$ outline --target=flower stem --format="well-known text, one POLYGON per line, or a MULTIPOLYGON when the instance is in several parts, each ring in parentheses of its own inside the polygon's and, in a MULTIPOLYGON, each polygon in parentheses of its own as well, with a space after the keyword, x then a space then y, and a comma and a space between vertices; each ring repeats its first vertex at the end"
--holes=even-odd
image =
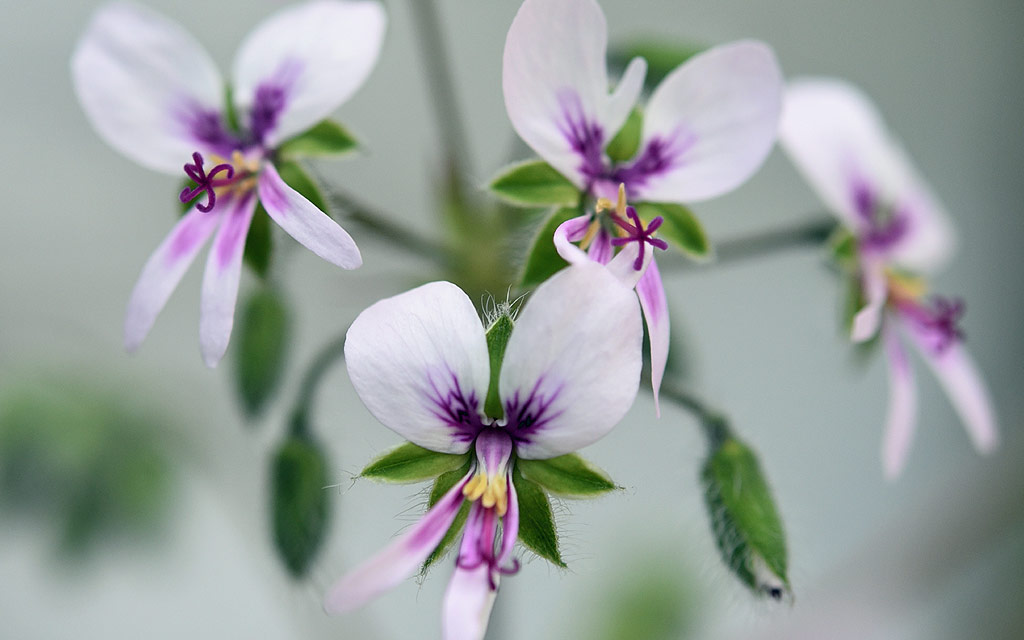
POLYGON ((291 434, 295 436, 308 436, 308 420, 311 408, 318 388, 324 377, 335 362, 343 358, 347 328, 341 334, 324 345, 320 350, 308 368, 301 383, 298 397, 291 415, 291 434))
MULTIPOLYGON (((701 427, 709 448, 713 450, 723 441, 731 435, 731 430, 727 419, 723 412, 711 406, 695 393, 669 377, 665 377, 660 388, 660 398, 668 400, 691 413, 697 420, 701 427)), ((641 385, 650 389, 650 377, 645 373, 641 385)))

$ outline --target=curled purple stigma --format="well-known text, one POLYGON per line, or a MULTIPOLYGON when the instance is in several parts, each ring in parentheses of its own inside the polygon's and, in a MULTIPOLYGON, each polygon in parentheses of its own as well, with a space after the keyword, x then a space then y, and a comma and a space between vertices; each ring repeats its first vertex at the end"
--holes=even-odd
POLYGON ((196 204, 196 208, 205 213, 210 211, 214 208, 216 201, 216 193, 214 187, 228 183, 234 176, 234 169, 230 164, 224 163, 216 165, 208 174, 203 168, 204 160, 201 154, 197 151, 192 154, 193 164, 186 163, 183 168, 187 176, 197 184, 193 187, 186 187, 179 196, 179 200, 183 203, 187 203, 203 192, 207 193, 208 201, 204 204, 196 204), (224 180, 214 181, 215 176, 222 172, 227 172, 224 180))
POLYGON ((645 244, 649 244, 653 247, 663 250, 668 249, 668 244, 663 240, 653 237, 653 233, 663 224, 663 218, 658 216, 651 220, 650 224, 645 229, 634 207, 630 206, 626 208, 626 215, 632 220, 634 224, 629 223, 617 215, 611 214, 612 220, 621 228, 627 232, 628 236, 612 239, 613 246, 622 246, 632 242, 639 242, 639 253, 634 262, 633 269, 638 271, 642 269, 645 252, 645 244))

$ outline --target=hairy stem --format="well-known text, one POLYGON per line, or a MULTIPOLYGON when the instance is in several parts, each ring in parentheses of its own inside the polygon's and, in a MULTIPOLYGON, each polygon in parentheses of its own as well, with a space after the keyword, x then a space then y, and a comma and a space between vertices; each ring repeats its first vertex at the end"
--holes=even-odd
MULTIPOLYGON (((697 420, 701 427, 709 448, 713 449, 724 440, 731 435, 731 430, 727 419, 723 412, 713 407, 695 393, 666 375, 660 388, 660 398, 671 402, 691 413, 697 420)), ((650 389, 650 377, 645 373, 641 385, 650 389)))

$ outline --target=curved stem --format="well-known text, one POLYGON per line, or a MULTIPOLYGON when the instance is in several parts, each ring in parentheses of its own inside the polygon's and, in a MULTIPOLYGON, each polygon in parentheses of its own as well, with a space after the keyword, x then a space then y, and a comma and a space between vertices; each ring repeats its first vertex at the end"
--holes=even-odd
MULTIPOLYGON (((660 398, 668 400, 689 412, 696 418, 702 430, 709 448, 713 450, 723 441, 732 435, 728 420, 723 412, 710 405, 698 395, 670 377, 666 376, 663 380, 660 389, 660 398)), ((650 381, 649 374, 645 373, 641 384, 650 390, 650 381)))
POLYGON ((322 347, 308 368, 301 383, 298 397, 291 415, 291 435, 302 436, 307 435, 309 413, 318 388, 326 374, 336 362, 344 357, 344 348, 347 331, 347 326, 345 331, 322 347))

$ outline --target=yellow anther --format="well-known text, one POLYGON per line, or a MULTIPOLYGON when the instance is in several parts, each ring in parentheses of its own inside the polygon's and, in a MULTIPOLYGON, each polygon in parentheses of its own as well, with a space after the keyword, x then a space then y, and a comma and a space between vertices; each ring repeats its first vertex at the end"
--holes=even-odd
POLYGON ((600 228, 600 223, 595 219, 590 225, 586 233, 580 242, 580 248, 585 251, 596 236, 598 231, 600 228))
POLYGON ((616 213, 619 217, 624 217, 626 214, 627 203, 626 202, 626 191, 624 183, 620 183, 618 191, 618 195, 617 202, 615 207, 616 213))
POLYGON ((508 506, 507 481, 505 477, 501 476, 489 479, 486 475, 481 473, 476 475, 464 486, 463 493, 466 498, 471 501, 481 499, 482 506, 486 508, 495 508, 499 517, 506 514, 508 506))
POLYGON ((610 200, 606 198, 602 197, 598 198, 595 204, 595 211, 598 213, 608 210, 614 209, 616 205, 610 200))
POLYGON ((483 474, 477 474, 463 487, 463 493, 465 497, 471 501, 477 500, 482 495, 483 495, 487 487, 487 477, 483 474))
POLYGON ((922 278, 902 273, 887 270, 888 282, 890 295, 894 298, 902 300, 918 300, 927 293, 927 282, 922 278))

